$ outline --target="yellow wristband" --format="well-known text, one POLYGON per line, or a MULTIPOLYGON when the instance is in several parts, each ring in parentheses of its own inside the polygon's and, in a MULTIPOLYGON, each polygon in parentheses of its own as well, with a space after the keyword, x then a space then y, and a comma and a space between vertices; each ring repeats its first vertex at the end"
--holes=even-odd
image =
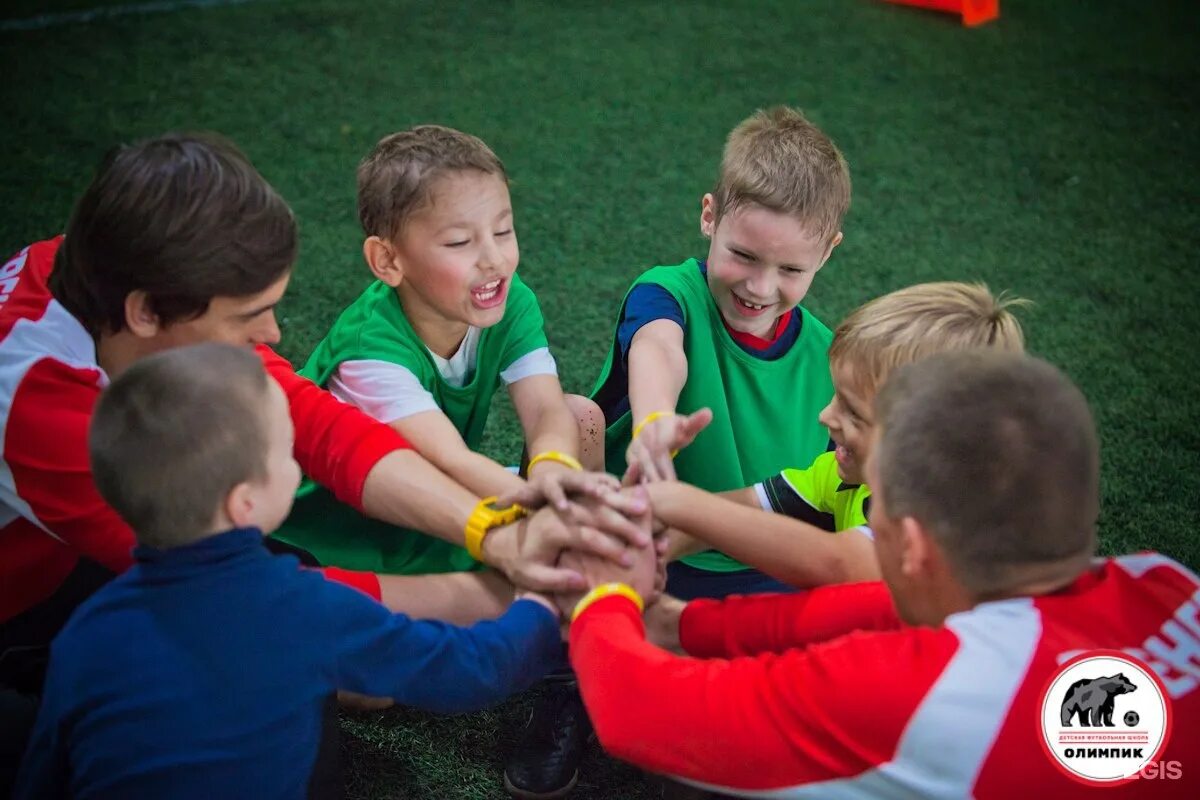
POLYGON ((614 582, 597 585, 579 600, 572 613, 572 622, 591 604, 602 598, 615 595, 623 596, 631 600, 636 606, 640 614, 644 608, 644 603, 637 591, 625 583, 614 582))
POLYGON ((516 503, 504 509, 497 509, 492 505, 498 498, 493 496, 479 501, 469 518, 464 529, 464 546, 470 556, 477 561, 483 562, 482 546, 485 536, 494 528, 511 523, 525 516, 525 509, 516 503))
POLYGON ((652 422, 660 418, 674 416, 676 412, 670 411, 656 411, 646 416, 633 430, 631 440, 636 440, 644 428, 652 422))
POLYGON ((539 463, 545 461, 554 461, 577 471, 582 471, 584 466, 574 457, 559 451, 546 451, 532 458, 526 468, 527 473, 531 472, 534 466, 539 463))

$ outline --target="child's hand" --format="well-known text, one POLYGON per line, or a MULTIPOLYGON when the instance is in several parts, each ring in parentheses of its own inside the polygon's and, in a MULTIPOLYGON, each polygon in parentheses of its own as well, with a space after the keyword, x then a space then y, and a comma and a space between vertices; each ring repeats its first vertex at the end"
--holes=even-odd
MULTIPOLYGON (((592 500, 579 503, 571 503, 567 514, 561 514, 550 508, 544 508, 523 519, 494 531, 484 539, 483 548, 486 563, 500 570, 516 586, 541 592, 583 591, 589 588, 584 577, 574 570, 558 565, 561 552, 569 549, 592 553, 602 558, 625 564, 632 562, 626 544, 638 548, 652 546, 648 525, 640 524, 604 502, 592 500)), ((642 489, 627 500, 632 507, 641 509, 643 514, 650 507, 642 489)))
MULTIPOLYGON (((617 582, 630 585, 648 603, 656 594, 658 556, 656 547, 649 534, 651 520, 647 505, 642 512, 628 520, 646 535, 643 543, 626 545, 619 561, 572 550, 564 551, 557 562, 559 567, 571 570, 583 576, 589 590, 602 583, 617 582)), ((570 592, 556 598, 560 608, 569 614, 585 592, 570 592)), ((594 500, 589 511, 610 510, 605 507, 596 508, 594 500)), ((638 490, 633 494, 644 494, 644 490, 638 490)))
POLYGON ((622 483, 628 486, 638 482, 652 482, 664 480, 674 480, 676 476, 672 460, 673 454, 690 444, 703 429, 712 421, 713 415, 710 409, 705 408, 688 415, 664 414, 643 425, 627 449, 626 458, 628 469, 622 483))
POLYGON ((602 500, 620 491, 620 482, 613 476, 606 473, 582 471, 563 466, 547 464, 528 478, 524 487, 507 494, 496 501, 498 507, 504 508, 514 503, 530 509, 540 508, 548 503, 560 512, 566 512, 570 504, 569 497, 575 494, 602 500))

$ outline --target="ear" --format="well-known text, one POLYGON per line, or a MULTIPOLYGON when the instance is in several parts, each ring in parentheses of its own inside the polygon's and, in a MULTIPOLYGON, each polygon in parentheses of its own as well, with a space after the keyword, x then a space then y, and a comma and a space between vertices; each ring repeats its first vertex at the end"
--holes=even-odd
POLYGON ((702 198, 702 208, 700 220, 700 230, 705 237, 711 238, 714 234, 716 222, 716 213, 714 199, 712 193, 706 193, 702 198))
POLYGON ((905 517, 900 520, 900 531, 901 537, 900 568, 903 575, 911 579, 927 576, 933 568, 933 563, 936 557, 936 546, 923 524, 914 517, 905 517))
POLYGON ((822 260, 822 265, 830 256, 834 248, 843 242, 843 233, 839 230, 832 238, 822 260))
POLYGON ((254 525, 255 495, 253 488, 248 482, 242 482, 233 487, 227 495, 221 510, 233 527, 249 527, 254 525))
POLYGON ((161 328, 159 318, 151 306, 149 295, 143 290, 136 290, 129 293, 125 299, 124 307, 126 327, 135 335, 142 338, 152 338, 160 332, 161 328))
POLYGON ((363 243, 363 254, 368 265, 375 277, 388 286, 395 288, 403 281, 403 268, 395 248, 391 242, 378 236, 370 236, 363 243))

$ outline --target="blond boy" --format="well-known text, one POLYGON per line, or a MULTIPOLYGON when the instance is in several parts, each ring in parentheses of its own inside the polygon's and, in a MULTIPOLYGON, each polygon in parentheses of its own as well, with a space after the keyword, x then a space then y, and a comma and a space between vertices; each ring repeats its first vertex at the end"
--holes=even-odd
POLYGON ((651 488, 656 516, 692 537, 676 534, 675 555, 705 546, 719 548, 790 585, 803 587, 880 577, 867 522, 871 491, 863 476, 875 429, 874 398, 894 369, 941 352, 983 348, 1022 353, 1024 346, 1023 330, 1010 309, 1025 303, 1022 299, 994 295, 982 284, 938 282, 911 286, 873 300, 852 312, 835 330, 829 356, 834 396, 819 416, 836 448, 819 455, 807 469, 787 469, 753 486, 715 497, 680 484, 657 484, 651 488))
MULTIPOLYGON (((716 187, 701 200, 700 228, 710 242, 707 258, 651 269, 639 277, 623 302, 611 353, 593 397, 606 413, 606 465, 615 472, 628 465, 628 478, 660 479, 677 477, 708 491, 724 491, 752 485, 790 464, 808 463, 827 447, 828 437, 816 417, 831 393, 826 353, 831 335, 826 327, 799 304, 842 236, 842 220, 849 207, 851 187, 847 163, 829 137, 793 108, 760 111, 737 126, 728 138, 716 187)), ((718 551, 697 554, 672 567, 670 591, 690 596, 712 596, 774 588, 775 584, 718 551)))

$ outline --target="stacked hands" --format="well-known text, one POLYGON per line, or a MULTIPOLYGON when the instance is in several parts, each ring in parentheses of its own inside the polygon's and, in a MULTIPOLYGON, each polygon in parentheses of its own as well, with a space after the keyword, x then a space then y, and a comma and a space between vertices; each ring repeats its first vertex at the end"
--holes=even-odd
POLYGON ((628 585, 644 602, 648 636, 659 645, 678 650, 678 620, 684 603, 662 594, 666 582, 667 528, 657 519, 645 484, 676 479, 672 457, 689 444, 713 417, 708 408, 689 415, 657 414, 640 425, 627 452, 628 470, 621 481, 605 473, 570 470, 542 471, 519 491, 498 499, 497 506, 520 505, 532 513, 514 526, 509 537, 488 536, 483 545, 484 559, 506 573, 517 588, 516 598, 535 599, 569 623, 578 604, 594 587, 614 583, 628 585))

